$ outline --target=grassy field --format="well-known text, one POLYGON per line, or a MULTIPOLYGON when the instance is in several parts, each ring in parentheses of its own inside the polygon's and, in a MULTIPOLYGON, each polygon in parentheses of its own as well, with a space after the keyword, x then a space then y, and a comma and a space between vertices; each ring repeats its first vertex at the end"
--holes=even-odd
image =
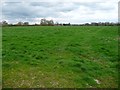
POLYGON ((118 64, 118 27, 116 26, 68 26, 64 27, 60 26, 25 26, 19 27, 3 27, 2 44, 2 49, 3 47, 2 54, 3 84, 3 88, 36 88, 40 87, 45 88, 92 88, 98 87, 105 88, 113 88, 118 87, 118 68, 117 70, 118 64))

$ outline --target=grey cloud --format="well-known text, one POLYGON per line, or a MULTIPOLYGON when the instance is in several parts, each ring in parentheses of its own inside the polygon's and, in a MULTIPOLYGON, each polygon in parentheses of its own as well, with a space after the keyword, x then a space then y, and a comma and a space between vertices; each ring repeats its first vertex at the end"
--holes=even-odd
POLYGON ((101 7, 100 3, 87 3, 71 2, 29 2, 27 3, 19 2, 15 1, 17 2, 4 2, 3 5, 2 9, 3 19, 5 19, 9 21, 15 21, 20 20, 18 19, 25 21, 23 20, 27 20, 31 22, 35 19, 33 18, 48 18, 46 17, 56 18, 60 17, 64 19, 64 18, 61 14, 61 12, 65 14, 68 12, 73 12, 73 15, 76 14, 80 15, 79 14, 79 12, 74 12, 74 10, 76 10, 82 6, 87 7, 85 8, 89 8, 90 12, 86 12, 85 14, 90 14, 97 13, 94 11, 103 11, 107 12, 109 10, 114 10, 114 6, 106 7, 101 7))
POLYGON ((57 7, 55 7, 57 11, 67 12, 72 11, 80 7, 78 6, 80 5, 78 5, 74 3, 73 2, 71 6, 71 3, 63 3, 66 5, 60 4, 58 4, 57 7))
POLYGON ((33 18, 42 17, 40 18, 45 17, 57 17, 59 16, 59 12, 68 12, 73 10, 77 7, 75 6, 73 7, 69 6, 69 2, 68 4, 65 4, 68 6, 63 6, 63 3, 56 3, 58 4, 54 3, 42 2, 37 3, 39 2, 34 2, 27 4, 19 2, 12 2, 14 3, 10 2, 6 2, 5 5, 6 3, 5 7, 4 5, 2 11, 4 16, 8 19, 13 18, 11 19, 22 18, 33 18), (38 6, 40 7, 35 7, 38 6))
MULTIPOLYGON (((95 12, 96 10, 106 11, 106 10, 108 11, 108 10, 113 10, 116 7, 113 5, 113 6, 108 6, 109 7, 101 6, 101 4, 105 4, 105 3, 102 2, 95 2, 94 4, 93 2, 85 3, 85 2, 75 2, 76 5, 83 6, 89 8, 92 11, 93 9, 95 12)), ((108 4, 106 3, 106 4, 108 4)))
POLYGON ((66 11, 64 12, 68 11, 71 11, 77 8, 79 6, 73 5, 74 6, 69 6, 70 3, 56 2, 51 2, 53 3, 47 2, 34 2, 30 3, 31 6, 42 7, 43 7, 47 9, 49 8, 53 10, 54 11, 64 11, 62 12, 66 11), (65 3, 66 5, 67 6, 64 5, 65 3))
MULTIPOLYGON (((26 18, 24 17, 28 18, 32 18, 39 17, 47 16, 52 14, 51 12, 46 12, 46 9, 42 7, 38 8, 32 7, 28 5, 20 3, 20 4, 17 3, 16 5, 14 2, 14 6, 12 2, 12 4, 8 3, 10 4, 7 3, 7 5, 3 6, 2 12, 4 13, 2 14, 8 18, 26 18)), ((53 14, 54 15, 54 12, 53 14)))
POLYGON ((46 2, 31 2, 30 5, 33 6, 37 6, 48 7, 52 7, 53 6, 52 3, 46 2))
POLYGON ((18 18, 23 17, 21 18, 27 17, 29 17, 33 14, 31 14, 32 12, 33 11, 28 8, 29 7, 21 6, 21 4, 16 4, 18 5, 14 4, 13 6, 13 2, 12 4, 9 4, 5 6, 3 6, 2 12, 4 13, 2 14, 9 18, 18 18))

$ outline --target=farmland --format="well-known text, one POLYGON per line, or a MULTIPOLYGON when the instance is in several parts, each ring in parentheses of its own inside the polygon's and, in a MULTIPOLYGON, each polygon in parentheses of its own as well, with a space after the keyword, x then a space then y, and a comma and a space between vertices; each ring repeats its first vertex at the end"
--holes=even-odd
POLYGON ((2 81, 3 88, 40 88, 38 87, 47 88, 94 88, 96 87, 101 88, 99 87, 106 88, 113 88, 118 87, 118 31, 118 27, 116 26, 18 26, 14 27, 3 27, 2 34, 2 68, 3 70, 2 75, 3 83, 2 81))

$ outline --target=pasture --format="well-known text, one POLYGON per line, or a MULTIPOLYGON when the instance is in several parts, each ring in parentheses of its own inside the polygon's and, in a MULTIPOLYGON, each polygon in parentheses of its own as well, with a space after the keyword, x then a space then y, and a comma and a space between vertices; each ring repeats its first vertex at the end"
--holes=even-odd
POLYGON ((4 88, 58 88, 96 88, 94 87, 103 88, 113 88, 118 87, 118 31, 118 27, 116 26, 14 26, 12 27, 3 27, 2 32, 2 71, 3 69, 2 76, 3 89, 4 88))

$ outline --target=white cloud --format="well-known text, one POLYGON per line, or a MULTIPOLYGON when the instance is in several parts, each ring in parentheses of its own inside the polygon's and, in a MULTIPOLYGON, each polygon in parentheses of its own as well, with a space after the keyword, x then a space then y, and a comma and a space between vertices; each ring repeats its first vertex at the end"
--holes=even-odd
POLYGON ((118 0, 111 0, 107 1, 103 0, 90 0, 92 1, 85 0, 87 1, 79 0, 67 0, 60 2, 57 1, 59 0, 50 0, 48 3, 48 0, 44 0, 42 3, 42 0, 39 3, 38 1, 34 2, 35 0, 31 2, 32 1, 27 1, 29 2, 22 0, 23 1, 17 0, 11 0, 13 1, 7 0, 3 0, 2 3, 2 5, 3 19, 9 21, 10 23, 14 23, 20 21, 28 21, 32 23, 33 23, 37 22, 38 24, 41 18, 52 19, 55 21, 67 23, 68 22, 73 23, 77 23, 94 22, 100 22, 104 21, 117 22, 118 14, 118 0))
POLYGON ((97 2, 118 2, 120 0, 108 0, 110 1, 106 0, 61 0, 63 1, 57 0, 2 0, 2 2, 87 2, 85 3, 90 2, 94 2, 92 3, 97 2))

